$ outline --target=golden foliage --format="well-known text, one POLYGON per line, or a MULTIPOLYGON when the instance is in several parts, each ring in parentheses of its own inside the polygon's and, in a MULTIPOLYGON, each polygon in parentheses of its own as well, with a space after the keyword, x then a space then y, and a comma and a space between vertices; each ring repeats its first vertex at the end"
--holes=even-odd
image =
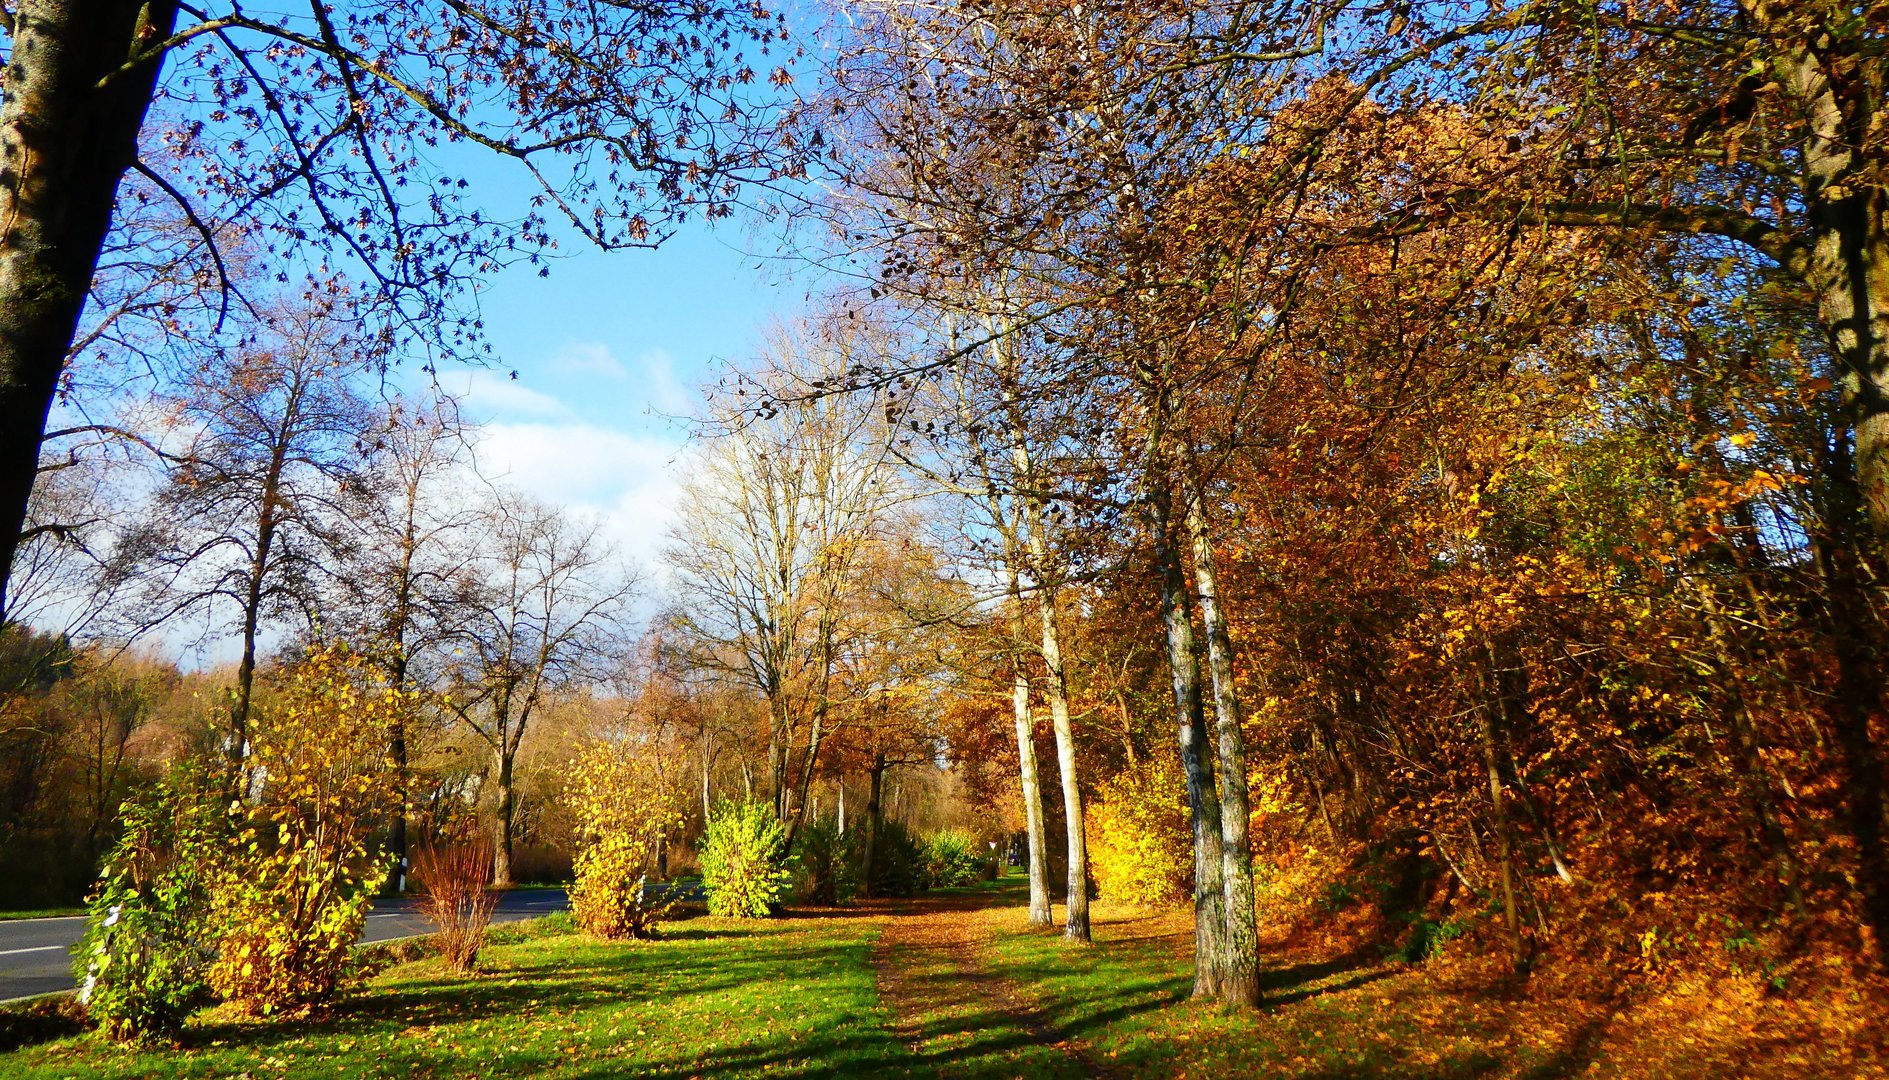
POLYGON ((1178 763, 1168 755, 1159 755, 1105 780, 1087 815, 1091 870, 1103 899, 1148 907, 1182 902, 1192 889, 1192 842, 1185 782, 1178 763))
POLYGON ((235 855, 216 884, 214 906, 224 931, 220 954, 209 975, 211 986, 243 1012, 262 1013, 318 1002, 333 993, 387 865, 371 848, 372 833, 397 807, 395 776, 385 755, 389 724, 409 707, 410 693, 387 685, 374 663, 341 645, 317 649, 281 676, 276 703, 259 715, 247 770, 253 803, 237 809, 248 817, 237 837, 235 855))
POLYGON ((649 937, 655 920, 668 905, 645 902, 643 891, 656 843, 681 822, 675 787, 664 774, 653 748, 609 739, 593 739, 581 748, 572 761, 566 800, 577 826, 578 847, 573 863, 575 882, 569 896, 574 915, 586 931, 604 938, 649 937))

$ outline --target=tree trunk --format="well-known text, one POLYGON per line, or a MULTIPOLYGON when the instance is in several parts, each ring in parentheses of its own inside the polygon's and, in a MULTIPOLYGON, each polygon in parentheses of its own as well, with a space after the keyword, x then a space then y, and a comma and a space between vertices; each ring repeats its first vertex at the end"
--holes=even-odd
MULTIPOLYGON (((1879 965, 1889 969, 1889 864, 1885 860, 1885 770, 1872 729, 1882 710, 1884 692, 1878 620, 1870 599, 1869 568, 1862 563, 1869 546, 1857 541, 1865 529, 1851 470, 1839 459, 1828 467, 1825 533, 1817 544, 1819 568, 1828 594, 1830 635, 1837 662, 1837 680, 1831 714, 1844 775, 1849 830, 1858 850, 1856 881, 1865 919, 1875 939, 1879 965)), ((1848 448, 1839 437, 1832 458, 1846 458, 1848 448)))
MULTIPOLYGON (((1046 828, 1042 809, 1040 783, 1033 733, 1034 724, 1029 701, 1029 679, 1021 657, 1014 660, 1013 709, 1019 757, 1019 769, 1026 824, 1027 852, 1030 897, 1028 923, 1032 927, 1046 928, 1054 926, 1048 887, 1049 869, 1046 828)), ((1014 572, 1011 577, 1013 604, 1020 604, 1014 572)))
POLYGON ((1040 584, 1039 605, 1042 633, 1042 652, 1047 671, 1044 693, 1050 712, 1057 749, 1066 823, 1067 851, 1067 877, 1065 939, 1086 944, 1091 942, 1088 894, 1088 875, 1084 811, 1077 770, 1076 749, 1068 702, 1066 673, 1060 649, 1060 635, 1056 612, 1056 590, 1047 584, 1040 584))
POLYGON ((493 886, 507 889, 514 884, 512 872, 514 795, 513 784, 513 764, 511 754, 502 746, 496 750, 497 781, 494 832, 493 886))
MULTIPOLYGON (((1866 920, 1875 938, 1879 963, 1889 968, 1889 865, 1885 861, 1885 775, 1874 729, 1883 711, 1881 628, 1872 604, 1870 581, 1880 573, 1889 539, 1889 237, 1884 220, 1889 193, 1881 181, 1879 162, 1866 149, 1870 131, 1881 122, 1866 79, 1848 75, 1833 79, 1824 53, 1801 42, 1774 55, 1773 69, 1788 95, 1800 103, 1808 128, 1800 153, 1809 250, 1801 265, 1792 266, 1817 297, 1819 321, 1837 362, 1842 413, 1834 426, 1836 452, 1828 456, 1826 484, 1831 504, 1821 546, 1839 674, 1832 718, 1844 767, 1850 831, 1857 847, 1857 883, 1866 920)), ((1780 40, 1799 42, 1788 8, 1753 7, 1761 31, 1781 30, 1780 40)))
POLYGON ((1508 934, 1511 963, 1519 971, 1524 961, 1523 945, 1514 892, 1512 838, 1505 807, 1504 788, 1498 769, 1498 718, 1501 709, 1500 694, 1494 682, 1494 651, 1485 645, 1483 655, 1486 684, 1482 709, 1482 747, 1491 805, 1491 820, 1497 843, 1498 874, 1502 895, 1504 921, 1508 934))
POLYGON ((1192 472, 1194 464, 1189 453, 1182 463, 1185 525, 1192 550, 1197 595, 1206 641, 1215 712, 1223 869, 1227 930, 1223 945, 1225 961, 1221 997, 1231 1005, 1258 1005, 1258 954, 1255 899, 1249 838, 1250 806, 1246 755, 1227 616, 1217 590, 1214 556, 1200 488, 1192 472))
POLYGON ((1212 752, 1205 725, 1198 664, 1184 574, 1174 536, 1170 498, 1163 484, 1157 479, 1146 498, 1153 540, 1153 554, 1165 628, 1180 756, 1187 779, 1195 852, 1195 998, 1218 996, 1221 990, 1226 923, 1220 802, 1209 756, 1212 752))
POLYGON ((786 690, 777 686, 769 696, 770 720, 770 734, 768 746, 769 794, 778 820, 785 821, 788 810, 789 787, 788 778, 789 739, 791 730, 787 720, 786 690))
POLYGON ((867 806, 867 829, 863 848, 860 887, 860 895, 865 898, 873 897, 873 879, 876 855, 883 818, 882 807, 883 779, 887 766, 884 751, 877 751, 874 755, 869 774, 869 798, 867 806))
MULTIPOLYGON (((285 435, 276 441, 269 471, 265 477, 254 551, 245 586, 241 648, 235 697, 231 707, 232 741, 229 749, 231 776, 235 779, 238 796, 247 796, 244 762, 248 755, 249 725, 256 661, 257 638, 265 585, 269 574, 276 527, 276 510, 288 441, 285 435)), ((285 420, 285 429, 293 421, 285 420)))
POLYGON ((178 6, 172 0, 22 0, 15 6, 4 95, 0 97, 0 622, 7 611, 5 588, 36 475, 46 420, 113 214, 119 181, 135 160, 138 140, 162 60, 156 57, 128 71, 118 70, 150 43, 168 38, 174 31, 178 6))

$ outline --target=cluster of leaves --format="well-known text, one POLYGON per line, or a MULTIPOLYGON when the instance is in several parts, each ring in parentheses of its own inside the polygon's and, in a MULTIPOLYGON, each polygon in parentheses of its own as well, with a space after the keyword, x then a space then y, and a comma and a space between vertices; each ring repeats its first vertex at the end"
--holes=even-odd
POLYGON ((1172 756, 1161 753, 1104 780, 1088 812, 1091 869, 1100 895, 1109 901, 1150 907, 1179 903, 1193 892, 1192 837, 1184 778, 1172 756))
POLYGON ((655 921, 674 903, 667 899, 650 900, 645 891, 656 846, 681 823, 674 786, 661 770, 659 760, 645 749, 620 740, 592 739, 573 758, 565 797, 576 824, 578 846, 573 861, 575 881, 570 896, 573 913, 586 932, 605 938, 653 937, 655 921))
POLYGON ((235 839, 235 852, 216 889, 215 916, 224 929, 209 977, 212 988, 241 1011, 265 1014, 320 1002, 334 993, 375 894, 388 873, 388 860, 373 850, 374 829, 399 808, 395 779, 386 754, 386 733, 409 709, 411 692, 386 685, 382 671, 367 658, 340 645, 316 649, 282 676, 274 704, 260 716, 245 774, 259 793, 235 839))
POLYGON ((944 829, 933 833, 925 838, 922 855, 922 878, 925 888, 949 888, 965 886, 981 879, 991 861, 980 842, 967 831, 959 829, 944 829))
POLYGON ((766 917, 778 907, 793 882, 793 870, 787 848, 788 828, 776 817, 771 803, 723 801, 710 817, 700 847, 700 868, 711 914, 748 918, 766 917))
POLYGON ((189 1014, 212 998, 207 973, 216 956, 216 937, 211 917, 216 868, 229 851, 232 828, 209 778, 198 770, 180 769, 124 806, 121 836, 104 861, 97 890, 91 899, 86 931, 76 951, 81 1003, 102 1032, 117 1040, 174 1030, 189 1014))
POLYGON ((407 693, 386 686, 376 666, 343 646, 315 648, 282 676, 275 699, 252 729, 256 742, 235 785, 241 796, 229 801, 230 780, 185 771, 125 806, 123 837, 107 861, 76 966, 88 1007, 109 1034, 124 1037, 169 1031, 209 997, 222 997, 240 1011, 263 1014, 320 1003, 336 991, 387 865, 372 849, 374 830, 398 804, 383 745, 387 721, 407 706, 407 693))
POLYGON ((859 887, 860 830, 841 832, 834 816, 820 816, 804 825, 796 840, 795 860, 799 879, 795 894, 802 903, 829 906, 848 903, 856 897, 859 887))
POLYGON ((925 888, 925 866, 924 849, 919 841, 902 822, 889 820, 880 822, 873 850, 869 876, 872 895, 879 897, 910 897, 925 888))

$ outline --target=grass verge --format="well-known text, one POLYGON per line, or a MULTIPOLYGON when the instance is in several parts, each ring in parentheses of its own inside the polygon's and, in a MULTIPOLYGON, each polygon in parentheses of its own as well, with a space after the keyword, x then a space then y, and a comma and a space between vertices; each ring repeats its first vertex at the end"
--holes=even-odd
POLYGON ((880 926, 863 918, 799 919, 755 924, 705 918, 672 926, 659 943, 603 943, 572 934, 534 937, 489 949, 480 975, 459 978, 430 958, 385 971, 322 1015, 299 1020, 243 1021, 213 1010, 195 1019, 174 1047, 117 1047, 90 1036, 71 1037, 0 1056, 0 1074, 19 1080, 60 1077, 417 1077, 482 1076, 580 1077, 905 1076, 915 1067, 907 1050, 888 1032, 868 961, 880 926))
POLYGON ((0 911, 0 921, 5 921, 82 916, 87 912, 83 906, 76 907, 63 907, 9 911, 0 911))

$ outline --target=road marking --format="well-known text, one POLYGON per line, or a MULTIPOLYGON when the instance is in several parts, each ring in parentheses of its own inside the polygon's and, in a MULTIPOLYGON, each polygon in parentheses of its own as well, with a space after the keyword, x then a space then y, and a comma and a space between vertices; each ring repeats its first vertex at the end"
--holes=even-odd
POLYGON ((59 945, 50 945, 46 946, 12 949, 8 950, 0 950, 0 956, 6 956, 45 951, 65 951, 69 946, 59 945))

